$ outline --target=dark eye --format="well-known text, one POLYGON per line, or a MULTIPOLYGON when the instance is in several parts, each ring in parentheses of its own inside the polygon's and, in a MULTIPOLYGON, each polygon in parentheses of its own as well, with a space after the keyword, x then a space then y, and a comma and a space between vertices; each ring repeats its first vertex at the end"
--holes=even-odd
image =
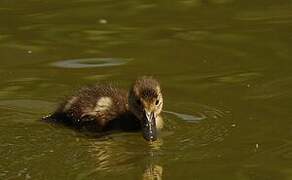
POLYGON ((155 105, 158 105, 159 104, 159 100, 156 100, 155 105))

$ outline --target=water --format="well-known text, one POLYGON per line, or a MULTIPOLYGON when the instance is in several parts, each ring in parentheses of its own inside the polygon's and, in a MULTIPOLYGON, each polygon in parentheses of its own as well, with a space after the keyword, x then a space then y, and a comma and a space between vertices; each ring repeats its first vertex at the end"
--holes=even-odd
POLYGON ((0 155, 0 179, 178 179, 182 178, 204 180, 210 179, 239 180, 268 179, 292 179, 292 110, 292 59, 292 2, 288 0, 274 1, 213 0, 151 1, 97 1, 87 0, 63 1, 59 0, 43 1, 30 0, 26 1, 0 1, 0 155), (116 133, 99 139, 87 136, 67 128, 42 123, 39 119, 53 111, 62 98, 81 86, 98 82, 115 82, 119 87, 127 88, 136 77, 143 75, 154 75, 162 84, 165 102, 163 115, 167 125, 156 144, 149 144, 143 140, 140 133, 116 133))

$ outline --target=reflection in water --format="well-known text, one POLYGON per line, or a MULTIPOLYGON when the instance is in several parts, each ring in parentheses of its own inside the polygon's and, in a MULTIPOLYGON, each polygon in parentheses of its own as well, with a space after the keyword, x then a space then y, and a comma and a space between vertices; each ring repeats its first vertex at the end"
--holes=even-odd
POLYGON ((158 165, 154 165, 150 164, 146 169, 143 175, 143 180, 162 180, 163 167, 158 165))
POLYGON ((157 161, 158 151, 159 153, 160 148, 163 144, 163 141, 160 139, 159 139, 156 141, 151 143, 150 145, 151 149, 150 148, 148 155, 149 153, 148 162, 146 163, 146 167, 142 176, 143 178, 143 180, 162 180, 163 168, 161 165, 157 165, 159 164, 157 161))
POLYGON ((86 59, 78 59, 66 60, 53 63, 52 65, 56 67, 65 68, 87 68, 100 67, 104 67, 117 66, 125 64, 131 60, 131 59, 113 58, 88 58, 86 59))
POLYGON ((140 163, 144 170, 143 170, 141 175, 142 179, 147 180, 152 180, 156 179, 160 180, 162 179, 163 167, 159 164, 158 159, 161 149, 160 149, 164 142, 160 139, 154 142, 148 143, 144 141, 130 140, 134 137, 125 137, 120 138, 121 134, 117 137, 111 136, 106 138, 92 141, 89 151, 90 155, 95 159, 96 165, 94 170, 86 174, 83 174, 84 178, 96 173, 100 174, 112 172, 117 173, 117 172, 122 173, 129 171, 136 168, 140 163))

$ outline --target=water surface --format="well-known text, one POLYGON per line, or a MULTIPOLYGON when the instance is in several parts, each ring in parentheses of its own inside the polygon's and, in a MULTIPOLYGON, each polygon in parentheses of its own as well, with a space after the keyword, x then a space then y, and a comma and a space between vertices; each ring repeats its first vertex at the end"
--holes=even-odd
POLYGON ((240 180, 268 179, 287 180, 292 179, 292 73, 291 69, 292 45, 292 2, 288 0, 272 1, 215 0, 147 1, 80 0, 68 1, 57 0, 43 1, 30 0, 24 1, 0 1, 0 175, 0 179, 179 179, 194 179, 205 180, 209 179, 240 180), (152 75, 159 79, 163 88, 165 103, 163 115, 167 125, 156 143, 150 144, 144 141, 140 133, 117 133, 101 138, 89 137, 65 127, 50 125, 38 120, 53 111, 62 98, 83 85, 105 82, 112 82, 123 88, 128 88, 132 81, 142 75, 152 75))

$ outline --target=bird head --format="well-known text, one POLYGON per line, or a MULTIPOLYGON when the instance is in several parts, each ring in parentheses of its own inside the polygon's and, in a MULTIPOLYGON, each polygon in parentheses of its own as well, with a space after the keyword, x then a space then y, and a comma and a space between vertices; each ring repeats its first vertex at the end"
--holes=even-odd
POLYGON ((139 119, 141 124, 143 136, 146 140, 151 141, 155 141, 157 138, 157 126, 156 126, 159 114, 161 113, 163 105, 163 99, 160 86, 157 80, 151 77, 144 76, 136 80, 132 86, 130 90, 128 98, 129 98, 129 108, 132 113, 139 119))

